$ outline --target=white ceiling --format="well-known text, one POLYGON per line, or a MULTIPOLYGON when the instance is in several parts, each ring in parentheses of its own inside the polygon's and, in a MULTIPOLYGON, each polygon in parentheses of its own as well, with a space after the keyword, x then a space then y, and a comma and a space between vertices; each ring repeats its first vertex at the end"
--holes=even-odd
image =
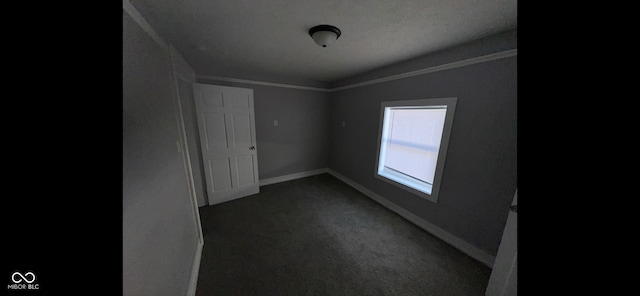
POLYGON ((245 78, 242 73, 266 76, 270 75, 316 81, 331 82, 374 69, 508 30, 517 28, 517 0, 294 0, 130 0, 136 9, 152 23, 165 39, 176 47, 198 74, 245 78), (309 28, 321 24, 331 24, 342 30, 342 36, 329 47, 323 48, 315 44, 308 34, 309 28))

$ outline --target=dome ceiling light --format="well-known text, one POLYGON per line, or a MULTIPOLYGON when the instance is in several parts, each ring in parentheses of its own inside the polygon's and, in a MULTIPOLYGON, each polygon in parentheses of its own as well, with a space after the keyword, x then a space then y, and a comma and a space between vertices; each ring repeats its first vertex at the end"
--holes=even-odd
POLYGON ((325 47, 331 44, 340 37, 341 33, 340 29, 334 26, 328 25, 319 25, 314 27, 309 30, 309 35, 313 38, 314 42, 320 46, 325 47))

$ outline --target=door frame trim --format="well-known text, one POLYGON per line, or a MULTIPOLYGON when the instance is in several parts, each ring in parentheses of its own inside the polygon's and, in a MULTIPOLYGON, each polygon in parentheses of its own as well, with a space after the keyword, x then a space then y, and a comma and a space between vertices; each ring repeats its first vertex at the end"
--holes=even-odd
POLYGON ((170 59, 172 71, 172 87, 175 95, 174 96, 178 107, 177 118, 180 135, 180 141, 183 157, 184 170, 188 180, 188 185, 192 209, 194 213, 194 217, 197 228, 199 243, 204 244, 203 232, 202 230, 201 221, 198 208, 197 199, 191 164, 185 127, 183 113, 178 84, 178 78, 190 84, 191 84, 195 81, 189 81, 185 79, 189 76, 178 72, 177 61, 180 57, 178 52, 173 46, 169 46, 170 59))

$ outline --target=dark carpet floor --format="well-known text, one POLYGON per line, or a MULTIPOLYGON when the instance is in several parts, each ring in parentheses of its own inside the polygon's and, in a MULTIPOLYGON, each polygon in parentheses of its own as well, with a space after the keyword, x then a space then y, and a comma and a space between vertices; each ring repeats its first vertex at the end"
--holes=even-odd
POLYGON ((200 267, 196 295, 417 295, 484 295, 491 270, 487 267, 377 203, 329 174, 324 174, 261 187, 261 193, 221 204, 199 208, 205 240, 200 267))

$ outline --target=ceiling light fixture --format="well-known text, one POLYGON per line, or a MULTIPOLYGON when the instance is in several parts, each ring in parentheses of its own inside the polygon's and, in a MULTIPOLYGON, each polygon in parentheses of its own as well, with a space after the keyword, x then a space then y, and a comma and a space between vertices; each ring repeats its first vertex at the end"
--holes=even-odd
POLYGON ((328 25, 319 25, 314 27, 309 30, 309 34, 313 39, 315 43, 322 47, 326 47, 332 43, 340 37, 341 33, 340 29, 334 26, 328 25))

